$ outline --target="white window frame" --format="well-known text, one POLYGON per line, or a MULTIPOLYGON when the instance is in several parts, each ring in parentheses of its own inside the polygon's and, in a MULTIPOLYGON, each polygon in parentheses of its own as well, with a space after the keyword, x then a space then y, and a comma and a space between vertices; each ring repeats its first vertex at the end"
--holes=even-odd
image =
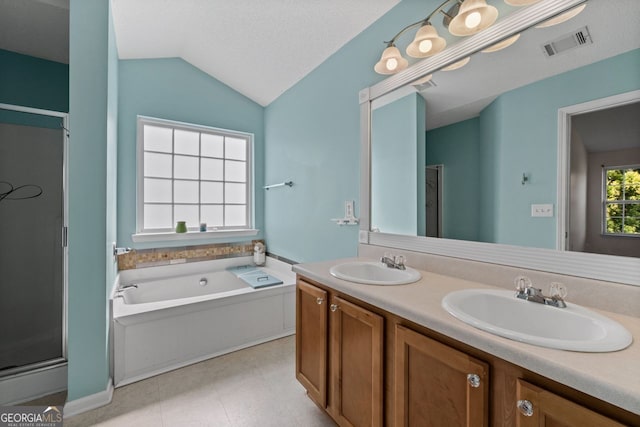
POLYGON ((137 120, 137 171, 136 178, 137 182, 136 205, 136 233, 132 235, 132 240, 136 242, 202 239, 220 237, 229 237, 252 236, 258 234, 259 230, 253 228, 255 223, 254 212, 254 160, 253 155, 254 134, 236 131, 144 116, 138 115, 137 120), (206 232, 199 232, 199 224, 188 224, 188 233, 175 233, 174 228, 160 229, 144 229, 144 211, 145 207, 144 196, 144 125, 169 128, 175 130, 181 130, 240 138, 247 140, 246 175, 246 226, 213 227, 209 225, 206 232))
POLYGON ((632 165, 608 166, 602 167, 602 194, 601 198, 602 202, 602 218, 601 222, 602 230, 602 234, 606 236, 623 237, 631 237, 636 238, 640 237, 640 234, 623 233, 613 233, 607 231, 607 204, 618 204, 627 205, 640 204, 640 201, 629 200, 617 201, 611 201, 607 200, 607 171, 613 170, 636 169, 640 169, 640 164, 630 164, 632 165))

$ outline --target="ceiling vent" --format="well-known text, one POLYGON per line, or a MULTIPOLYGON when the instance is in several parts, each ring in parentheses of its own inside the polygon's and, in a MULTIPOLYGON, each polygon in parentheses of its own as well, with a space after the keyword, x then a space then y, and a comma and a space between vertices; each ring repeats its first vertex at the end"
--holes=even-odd
POLYGON ((571 50, 578 47, 593 43, 587 26, 585 26, 569 34, 563 36, 542 46, 544 53, 549 57, 571 50))
POLYGON ((426 82, 419 84, 415 84, 413 85, 419 93, 427 89, 434 87, 438 86, 437 85, 433 79, 431 79, 426 82))

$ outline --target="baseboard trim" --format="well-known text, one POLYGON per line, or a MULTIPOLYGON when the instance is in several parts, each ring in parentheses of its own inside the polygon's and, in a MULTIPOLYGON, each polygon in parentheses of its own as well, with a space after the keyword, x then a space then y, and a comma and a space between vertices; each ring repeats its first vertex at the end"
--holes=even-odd
POLYGON ((64 407, 64 411, 63 413, 65 418, 74 416, 87 411, 109 404, 112 399, 114 388, 112 379, 109 377, 105 390, 100 392, 67 402, 64 407))
POLYGON ((7 406, 15 405, 65 390, 67 387, 67 362, 63 362, 58 364, 18 374, 0 379, 0 405, 7 406))

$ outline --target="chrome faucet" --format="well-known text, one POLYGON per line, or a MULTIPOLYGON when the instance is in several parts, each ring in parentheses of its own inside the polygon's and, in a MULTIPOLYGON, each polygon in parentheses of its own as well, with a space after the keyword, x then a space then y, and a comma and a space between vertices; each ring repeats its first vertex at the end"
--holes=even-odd
POLYGON ((516 289, 517 291, 515 296, 518 298, 533 302, 560 308, 565 308, 566 304, 563 299, 567 295, 565 286, 556 282, 551 283, 551 296, 545 296, 541 289, 533 287, 531 280, 524 276, 519 276, 515 278, 516 289))
POLYGON ((405 257, 402 255, 397 255, 385 254, 379 261, 384 264, 389 268, 393 268, 401 270, 406 270, 405 263, 405 257))

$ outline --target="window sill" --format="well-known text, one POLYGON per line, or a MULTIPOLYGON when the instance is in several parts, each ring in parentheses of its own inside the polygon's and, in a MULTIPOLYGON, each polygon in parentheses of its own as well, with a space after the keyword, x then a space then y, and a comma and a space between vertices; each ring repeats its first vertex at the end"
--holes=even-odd
POLYGON ((232 230, 210 231, 203 232, 193 231, 185 233, 168 232, 156 233, 142 233, 132 234, 132 242, 148 242, 171 241, 200 240, 205 239, 250 236, 254 236, 259 233, 259 229, 241 229, 239 230, 232 230))
POLYGON ((640 234, 625 234, 605 233, 601 233, 601 236, 607 238, 612 238, 610 237, 617 238, 640 238, 640 234))

